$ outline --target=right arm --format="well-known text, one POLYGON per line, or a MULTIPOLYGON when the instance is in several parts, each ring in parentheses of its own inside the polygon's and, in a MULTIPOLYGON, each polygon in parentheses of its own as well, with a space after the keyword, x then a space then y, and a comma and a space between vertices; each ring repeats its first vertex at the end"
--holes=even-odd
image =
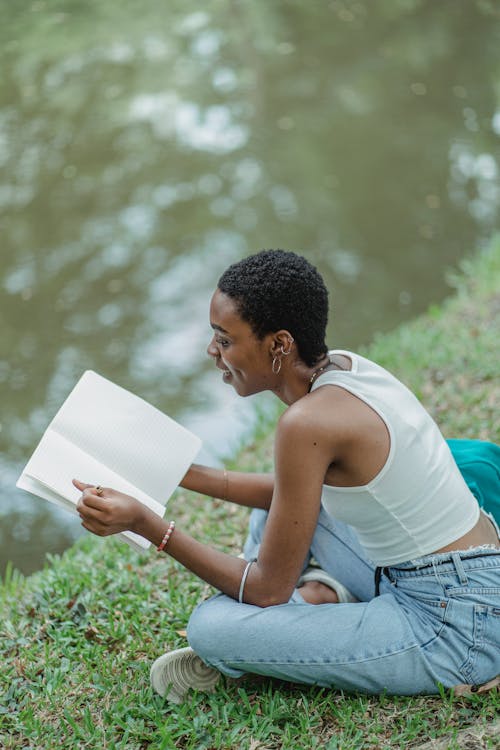
POLYGON ((180 483, 181 487, 212 497, 223 499, 243 506, 268 510, 270 506, 274 488, 274 474, 250 473, 231 471, 227 471, 227 481, 223 469, 207 467, 199 464, 193 464, 180 483))
MULTIPOLYGON (((287 418, 281 417, 276 441, 276 481, 268 519, 257 561, 250 567, 243 594, 245 602, 263 607, 287 602, 297 582, 309 549, 319 513, 323 478, 331 460, 331 440, 326 438, 314 414, 308 416, 301 409, 296 415, 285 413, 287 418)), ((105 494, 101 497, 94 486, 73 479, 74 485, 83 492, 77 506, 84 528, 100 536, 106 536, 127 530, 135 531, 158 547, 169 527, 169 523, 134 498, 109 488, 103 488, 105 494)), ((238 599, 243 574, 248 562, 199 541, 177 527, 169 540, 166 552, 200 578, 234 599, 238 599)), ((236 480, 236 496, 238 492, 239 479, 242 478, 241 495, 245 495, 252 483, 245 480, 256 475, 231 473, 236 480)), ((223 470, 202 469, 206 479, 218 479, 222 488, 223 470)), ((269 478, 260 479, 258 474, 252 489, 263 492, 269 488, 269 478)), ((195 470, 187 480, 185 485, 194 488, 195 470)), ((210 481, 203 481, 203 492, 212 490, 210 481)), ((233 494, 229 483, 229 494, 233 494)))

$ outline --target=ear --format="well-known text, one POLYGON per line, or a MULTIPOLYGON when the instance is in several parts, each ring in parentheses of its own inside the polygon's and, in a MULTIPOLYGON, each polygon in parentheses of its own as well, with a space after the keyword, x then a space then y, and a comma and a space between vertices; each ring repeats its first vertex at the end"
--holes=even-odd
POLYGON ((289 331, 285 329, 282 329, 270 335, 270 352, 273 357, 279 354, 289 354, 291 351, 294 344, 294 339, 289 331))

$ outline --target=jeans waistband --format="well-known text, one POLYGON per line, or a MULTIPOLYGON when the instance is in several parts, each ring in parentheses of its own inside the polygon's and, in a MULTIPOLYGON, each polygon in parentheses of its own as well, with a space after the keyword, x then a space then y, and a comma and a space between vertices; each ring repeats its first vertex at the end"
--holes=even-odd
POLYGON ((417 571, 443 564, 453 563, 457 557, 464 560, 469 560, 491 556, 500 555, 500 549, 492 547, 490 548, 486 547, 480 548, 475 548, 469 551, 460 550, 426 556, 417 560, 393 566, 384 566, 384 569, 396 571, 417 571))
POLYGON ((500 556, 500 549, 492 548, 484 548, 482 549, 477 547, 469 551, 454 551, 426 556, 417 561, 411 561, 394 566, 376 566, 374 577, 375 587, 375 596, 380 595, 380 581, 383 574, 390 578, 390 572, 394 572, 396 575, 400 574, 423 571, 430 568, 451 563, 458 572, 462 569, 461 561, 497 556, 500 556))

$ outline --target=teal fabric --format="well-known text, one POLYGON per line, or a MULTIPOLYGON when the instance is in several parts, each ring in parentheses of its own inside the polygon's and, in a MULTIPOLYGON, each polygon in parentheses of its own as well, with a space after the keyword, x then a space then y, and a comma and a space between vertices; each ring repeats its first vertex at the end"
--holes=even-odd
POLYGON ((493 515, 498 524, 500 524, 500 447, 490 442, 475 440, 451 439, 447 441, 456 462, 466 482, 482 508, 493 515))

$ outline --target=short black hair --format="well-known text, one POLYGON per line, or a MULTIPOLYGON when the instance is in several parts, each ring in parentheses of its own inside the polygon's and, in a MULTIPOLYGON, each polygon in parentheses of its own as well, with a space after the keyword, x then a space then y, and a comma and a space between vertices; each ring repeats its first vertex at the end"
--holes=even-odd
POLYGON ((292 252, 279 249, 268 249, 247 257, 233 264, 223 273, 218 282, 218 289, 233 299, 242 318, 249 323, 256 336, 261 339, 267 334, 283 329, 288 330, 295 340, 300 358, 311 368, 326 354, 325 336, 328 317, 328 292, 321 276, 315 267, 305 258, 292 252))

